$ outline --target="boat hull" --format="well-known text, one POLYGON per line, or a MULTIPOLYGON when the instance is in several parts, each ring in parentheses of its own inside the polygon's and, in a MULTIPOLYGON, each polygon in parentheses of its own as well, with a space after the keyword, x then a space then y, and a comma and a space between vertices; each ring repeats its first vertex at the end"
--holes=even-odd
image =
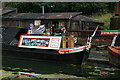
POLYGON ((14 57, 17 58, 25 59, 40 60, 46 60, 54 62, 70 63, 80 64, 88 59, 89 54, 90 53, 86 51, 82 51, 74 53, 71 53, 61 54, 57 52, 59 51, 55 50, 48 50, 44 49, 46 50, 42 49, 30 49, 22 48, 13 46, 9 46, 5 45, 7 46, 4 45, 3 49, 2 47, 2 56, 14 57))
POLYGON ((109 62, 114 65, 120 67, 120 50, 115 48, 115 47, 108 46, 110 47, 108 47, 109 55, 109 62))

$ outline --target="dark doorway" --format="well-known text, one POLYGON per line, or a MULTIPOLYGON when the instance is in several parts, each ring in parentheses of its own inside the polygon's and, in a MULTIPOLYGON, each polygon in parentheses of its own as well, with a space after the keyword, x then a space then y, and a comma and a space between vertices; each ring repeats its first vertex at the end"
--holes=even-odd
POLYGON ((55 27, 56 28, 60 27, 59 26, 59 21, 52 21, 52 23, 55 27))

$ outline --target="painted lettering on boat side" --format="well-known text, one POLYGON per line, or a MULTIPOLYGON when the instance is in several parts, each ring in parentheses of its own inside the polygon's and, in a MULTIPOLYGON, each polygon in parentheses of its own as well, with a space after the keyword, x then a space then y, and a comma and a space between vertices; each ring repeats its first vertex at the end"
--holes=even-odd
POLYGON ((60 47, 61 41, 61 37, 55 36, 57 37, 51 36, 36 36, 26 35, 22 35, 20 36, 20 40, 18 46, 18 47, 31 48, 45 49, 59 49, 60 47))
POLYGON ((23 38, 22 43, 22 45, 29 46, 37 46, 48 47, 50 39, 51 38, 23 38))

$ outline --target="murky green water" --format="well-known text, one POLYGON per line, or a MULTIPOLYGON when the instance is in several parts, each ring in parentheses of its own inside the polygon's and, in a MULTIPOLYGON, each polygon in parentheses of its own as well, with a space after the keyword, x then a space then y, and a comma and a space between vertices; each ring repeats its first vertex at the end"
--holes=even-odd
POLYGON ((119 68, 108 63, 101 62, 91 61, 92 62, 88 62, 82 65, 82 69, 81 74, 86 75, 88 77, 89 76, 90 77, 103 78, 120 78, 120 69, 119 68))
POLYGON ((106 64, 94 62, 90 62, 90 61, 86 63, 82 64, 82 69, 80 65, 72 64, 55 63, 55 62, 42 61, 26 60, 27 59, 21 60, 23 59, 17 59, 13 58, 3 57, 2 64, 3 68, 8 68, 8 67, 12 69, 17 68, 24 70, 27 69, 31 70, 33 72, 41 74, 56 74, 54 73, 58 74, 60 73, 70 75, 81 77, 91 77, 106 78, 119 78, 120 74, 120 69, 116 67, 106 64))
POLYGON ((18 68, 25 69, 32 69, 34 72, 42 74, 46 74, 57 73, 64 73, 69 74, 69 73, 73 74, 77 73, 76 68, 72 67, 74 68, 70 68, 73 66, 69 66, 74 64, 68 64, 58 63, 45 61, 41 61, 29 60, 23 59, 25 60, 12 58, 4 57, 3 56, 2 65, 4 67, 18 68))

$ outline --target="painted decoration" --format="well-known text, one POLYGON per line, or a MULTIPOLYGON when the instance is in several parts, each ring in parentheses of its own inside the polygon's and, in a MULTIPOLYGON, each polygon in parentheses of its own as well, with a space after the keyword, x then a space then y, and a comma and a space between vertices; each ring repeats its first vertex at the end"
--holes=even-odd
POLYGON ((60 48, 61 38, 63 37, 59 36, 39 36, 25 35, 21 35, 20 40, 18 46, 18 47, 31 48, 45 49, 59 49, 60 48))
POLYGON ((115 35, 120 34, 120 30, 102 30, 101 33, 101 35, 115 35))

